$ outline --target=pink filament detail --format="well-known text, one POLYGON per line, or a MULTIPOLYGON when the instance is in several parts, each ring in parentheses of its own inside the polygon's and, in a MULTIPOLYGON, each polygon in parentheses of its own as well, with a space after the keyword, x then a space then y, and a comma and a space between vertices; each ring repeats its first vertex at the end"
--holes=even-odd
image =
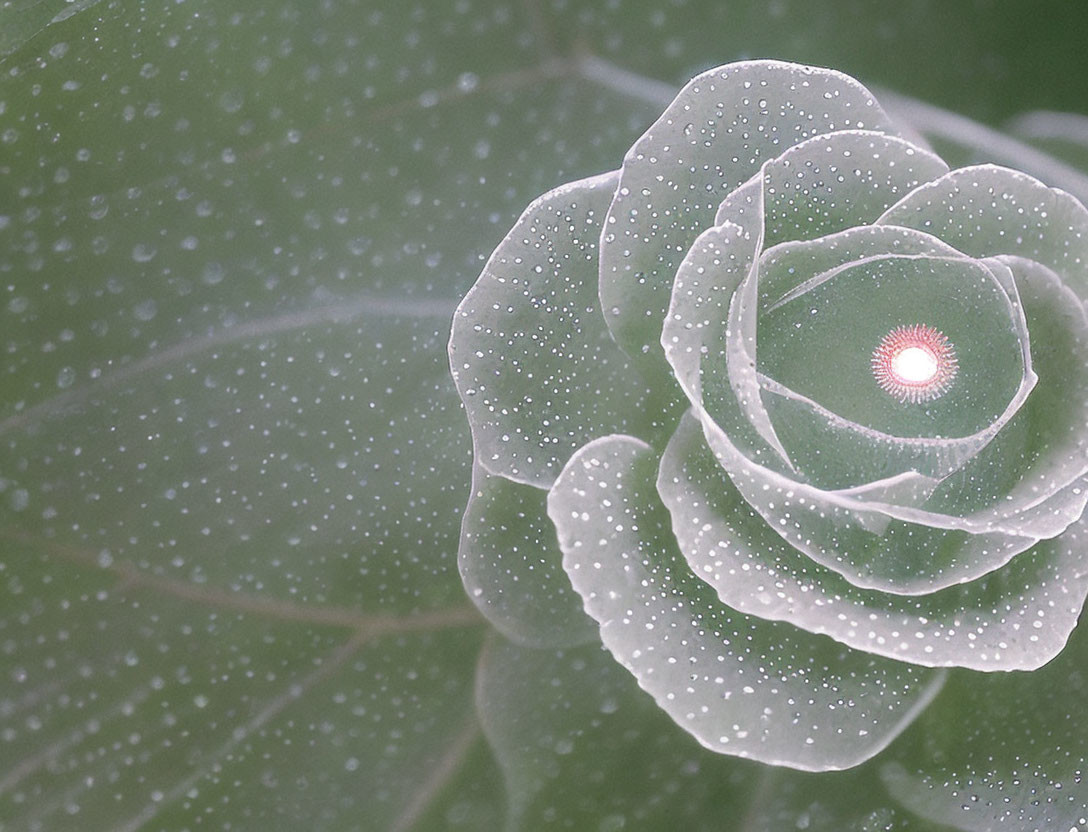
POLYGON ((918 403, 933 400, 943 395, 949 388, 957 373, 958 363, 953 347, 944 334, 932 327, 920 324, 897 327, 884 336, 871 358, 871 368, 878 385, 900 402, 918 403), (932 374, 925 378, 912 378, 904 374, 896 365, 905 351, 911 349, 921 350, 929 359, 934 367, 932 374))

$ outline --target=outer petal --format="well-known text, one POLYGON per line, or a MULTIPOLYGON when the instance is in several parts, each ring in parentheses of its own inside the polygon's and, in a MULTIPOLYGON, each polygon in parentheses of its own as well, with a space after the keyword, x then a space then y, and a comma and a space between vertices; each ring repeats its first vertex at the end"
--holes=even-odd
POLYGON ((806 770, 838 769, 858 764, 886 746, 937 693, 943 675, 846 648, 823 636, 737 613, 722 605, 708 586, 692 575, 669 531, 669 518, 653 489, 657 457, 647 445, 631 437, 611 436, 592 442, 573 456, 549 494, 548 511, 557 526, 566 569, 591 615, 600 622, 602 642, 674 720, 712 750, 806 770))
POLYGON ((454 318, 449 347, 451 369, 471 425, 479 463, 493 473, 547 488, 573 450, 593 437, 619 429, 646 436, 653 432, 655 398, 663 392, 652 393, 609 337, 597 301, 597 248, 600 226, 620 174, 613 172, 559 187, 532 203, 494 252, 476 283, 460 304, 454 318))
POLYGON ((1088 591, 1088 557, 1073 529, 1056 539, 1045 541, 990 576, 925 596, 909 597, 859 589, 832 570, 820 566, 780 538, 744 500, 706 448, 698 422, 689 415, 685 417, 662 457, 657 489, 669 510, 680 547, 693 572, 715 589, 723 603, 753 616, 789 622, 816 633, 824 633, 851 647, 925 666, 960 666, 989 671, 1038 668, 1059 654, 1076 624, 1088 591))
POLYGON ((747 219, 744 226, 728 221, 705 232, 695 241, 679 267, 661 337, 667 360, 692 405, 707 412, 755 457, 779 470, 793 470, 785 450, 776 436, 762 401, 754 357, 756 299, 754 284, 749 278, 762 243, 761 223, 747 215, 750 209, 761 211, 761 193, 758 180, 753 180, 731 194, 723 204, 737 207, 738 219, 747 219))
POLYGON ((580 597, 572 590, 569 579, 563 571, 554 529, 546 514, 546 491, 485 472, 478 464, 474 469, 471 495, 463 518, 458 555, 459 570, 468 595, 488 620, 509 639, 525 646, 564 646, 595 641, 597 637, 595 624, 583 611, 580 597))
MULTIPOLYGON (((949 829, 989 832, 993 830, 1049 830, 1068 832, 1084 830, 1088 812, 1088 710, 1083 706, 1088 696, 1088 628, 1075 631, 1068 648, 1051 664, 1030 674, 964 674, 953 678, 944 693, 900 741, 881 770, 891 796, 920 816, 949 829)), ((1088 548, 1084 525, 1078 524, 1076 546, 1088 548)))
POLYGON ((1069 194, 1047 186, 1026 174, 994 165, 983 165, 958 169, 910 193, 885 213, 878 222, 913 227, 935 235, 965 253, 975 257, 1013 255, 1036 261, 1054 271, 1083 300, 1088 300, 1088 210, 1069 194))
POLYGON ((922 184, 948 173, 948 166, 937 156, 898 137, 877 132, 857 130, 816 136, 789 149, 763 166, 765 246, 769 247, 784 241, 806 240, 873 223, 890 206, 922 184))
MULTIPOLYGON (((723 805, 747 805, 763 770, 737 758, 711 754, 697 747, 637 685, 631 675, 599 645, 556 651, 520 648, 497 639, 482 651, 477 669, 476 706, 481 725, 504 777, 508 811, 502 832, 540 832, 550 830, 613 832, 623 829, 661 830, 686 828, 718 813, 723 805)), ((442 829, 482 829, 475 825, 450 823, 442 829)))
POLYGON ((663 114, 628 152, 601 243, 601 300, 610 329, 628 354, 660 356, 659 337, 676 268, 699 232, 710 226, 721 199, 756 173, 764 162, 810 137, 839 130, 860 129, 895 132, 870 93, 854 80, 837 72, 771 61, 733 63, 704 73, 690 81, 663 114))

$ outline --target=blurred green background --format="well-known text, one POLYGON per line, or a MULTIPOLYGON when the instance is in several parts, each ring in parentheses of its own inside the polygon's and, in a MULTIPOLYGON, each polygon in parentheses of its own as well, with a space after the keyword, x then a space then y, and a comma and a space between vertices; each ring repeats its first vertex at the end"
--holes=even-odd
POLYGON ((0 830, 486 829, 936 829, 897 805, 870 767, 841 775, 803 776, 711 756, 678 731, 600 650, 531 651, 502 642, 476 614, 457 577, 456 544, 469 481, 472 448, 444 356, 450 316, 489 253, 530 199, 561 182, 617 167, 625 150, 660 111, 660 83, 677 88, 695 72, 736 59, 770 57, 835 67, 870 83, 999 127, 1025 110, 1088 112, 1088 5, 1068 2, 770 2, 501 0, 310 2, 13 1, 0 4, 0 730, 0 830), (590 58, 645 79, 602 85, 584 72, 590 58))

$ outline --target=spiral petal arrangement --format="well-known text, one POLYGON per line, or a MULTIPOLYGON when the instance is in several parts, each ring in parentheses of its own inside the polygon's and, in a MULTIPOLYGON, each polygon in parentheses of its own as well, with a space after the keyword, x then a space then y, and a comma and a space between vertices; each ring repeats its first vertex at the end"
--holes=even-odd
POLYGON ((902 137, 866 88, 838 72, 770 60, 720 66, 693 79, 627 154, 620 170, 559 187, 534 202, 500 244, 455 316, 448 352, 473 433, 477 476, 463 526, 459 565, 471 598, 505 635, 527 645, 569 645, 598 639, 682 728, 716 751, 806 770, 843 769, 868 759, 893 740, 938 693, 949 667, 982 672, 1037 669, 1061 652, 1088 596, 1088 553, 1083 546, 1088 473, 1088 211, 1069 195, 1007 168, 983 165, 950 171, 942 159, 902 137))

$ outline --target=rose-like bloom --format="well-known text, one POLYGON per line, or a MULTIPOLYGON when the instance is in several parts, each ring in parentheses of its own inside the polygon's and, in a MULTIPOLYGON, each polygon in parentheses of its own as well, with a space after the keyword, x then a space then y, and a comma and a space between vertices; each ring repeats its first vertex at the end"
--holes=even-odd
POLYGON ((951 171, 938 156, 901 136, 869 92, 842 73, 761 60, 722 66, 692 80, 613 172, 557 188, 532 204, 501 243, 456 313, 450 344, 451 366, 473 430, 476 470, 459 559, 468 593, 503 633, 525 644, 564 645, 598 638, 676 722, 710 749, 803 769, 836 769, 858 764, 886 746, 936 695, 950 666, 988 672, 1038 669, 1062 650, 1088 594, 1084 509, 1088 496, 1088 212, 1071 196, 1012 170, 987 164, 951 171))

